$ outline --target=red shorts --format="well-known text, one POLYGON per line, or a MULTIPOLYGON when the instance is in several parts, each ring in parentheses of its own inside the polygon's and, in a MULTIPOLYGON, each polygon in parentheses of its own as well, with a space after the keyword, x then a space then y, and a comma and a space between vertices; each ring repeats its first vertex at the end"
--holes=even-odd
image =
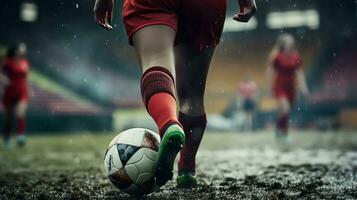
POLYGON ((123 18, 130 44, 133 44, 132 37, 135 32, 146 26, 153 25, 166 25, 171 27, 177 32, 176 39, 176 44, 183 43, 189 43, 201 49, 207 46, 215 46, 219 43, 225 19, 226 7, 226 0, 124 0, 123 9, 123 18))
POLYGON ((27 87, 16 87, 18 88, 11 87, 7 87, 4 92, 2 100, 3 104, 5 107, 9 107, 13 106, 19 102, 24 101, 28 101, 28 94, 27 87))

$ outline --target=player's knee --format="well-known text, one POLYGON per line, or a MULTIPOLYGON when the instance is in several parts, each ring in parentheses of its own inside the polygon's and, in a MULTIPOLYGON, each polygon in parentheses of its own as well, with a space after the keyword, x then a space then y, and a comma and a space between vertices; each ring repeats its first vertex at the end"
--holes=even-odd
POLYGON ((16 117, 24 117, 25 115, 25 110, 21 109, 22 110, 17 110, 16 113, 16 117))
POLYGON ((149 49, 139 53, 139 55, 138 55, 143 72, 154 66, 159 66, 163 67, 167 69, 174 75, 175 74, 174 65, 175 67, 173 51, 172 49, 161 49, 157 48, 159 49, 149 49))
POLYGON ((290 112, 290 105, 289 101, 285 98, 281 98, 280 101, 280 103, 279 108, 280 112, 286 113, 290 112))
POLYGON ((280 111, 281 109, 281 112, 285 113, 289 113, 290 111, 290 106, 288 105, 283 105, 285 104, 282 105, 280 111))
POLYGON ((166 30, 166 27, 156 26, 151 27, 147 27, 142 29, 134 34, 133 39, 134 44, 137 55, 142 67, 144 70, 150 67, 155 66, 161 66, 165 67, 174 68, 174 51, 173 47, 174 45, 175 31, 171 30, 171 28, 167 28, 170 30, 166 30))
POLYGON ((25 102, 20 102, 16 107, 15 111, 16 117, 24 117, 26 113, 27 107, 27 103, 25 102))

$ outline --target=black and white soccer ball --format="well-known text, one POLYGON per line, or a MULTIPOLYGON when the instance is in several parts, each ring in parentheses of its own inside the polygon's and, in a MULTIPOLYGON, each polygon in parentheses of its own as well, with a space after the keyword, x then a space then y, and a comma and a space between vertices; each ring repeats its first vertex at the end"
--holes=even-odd
POLYGON ((160 142, 160 136, 151 130, 140 128, 133 128, 119 133, 110 143, 105 154, 104 164, 106 173, 112 184, 120 190, 132 195, 143 195, 151 193, 159 189, 154 178, 156 171, 157 159, 160 142))

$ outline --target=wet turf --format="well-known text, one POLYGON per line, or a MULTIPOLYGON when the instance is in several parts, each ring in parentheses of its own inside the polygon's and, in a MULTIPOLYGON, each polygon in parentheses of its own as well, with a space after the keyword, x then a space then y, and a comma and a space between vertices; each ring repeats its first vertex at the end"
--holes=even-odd
MULTIPOLYGON (((145 199, 305 199, 357 199, 357 135, 350 133, 330 133, 296 132, 291 136, 289 145, 276 143, 271 133, 242 134, 207 134, 198 156, 198 188, 191 190, 177 189, 172 180, 158 192, 142 198, 145 199)), ((102 161, 106 145, 114 135, 107 134, 94 135, 89 134, 37 137, 30 137, 29 144, 26 148, 7 151, 0 150, 0 199, 87 199, 128 199, 129 196, 122 193, 115 189, 104 176, 102 161)), ((133 199, 141 199, 137 197, 133 199)))

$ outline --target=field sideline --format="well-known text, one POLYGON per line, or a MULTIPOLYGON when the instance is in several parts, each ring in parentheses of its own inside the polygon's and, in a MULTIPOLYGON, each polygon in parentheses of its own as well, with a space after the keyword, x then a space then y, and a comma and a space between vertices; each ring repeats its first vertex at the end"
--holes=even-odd
MULTIPOLYGON (((275 199, 328 198, 353 199, 357 198, 357 135, 349 132, 332 132, 320 133, 313 131, 298 132, 294 130, 287 145, 276 142, 272 131, 263 132, 242 134, 232 133, 207 133, 198 156, 198 173, 199 187, 192 191, 182 190, 177 190, 173 181, 164 187, 158 192, 145 197, 143 199, 189 199, 194 197, 198 199, 275 199)), ((106 146, 115 134, 103 133, 97 134, 89 133, 81 133, 77 134, 53 135, 30 135, 28 146, 22 149, 14 149, 8 151, 0 150, 0 199, 124 199, 128 196, 117 191, 106 179, 103 171, 103 159, 106 146)))

